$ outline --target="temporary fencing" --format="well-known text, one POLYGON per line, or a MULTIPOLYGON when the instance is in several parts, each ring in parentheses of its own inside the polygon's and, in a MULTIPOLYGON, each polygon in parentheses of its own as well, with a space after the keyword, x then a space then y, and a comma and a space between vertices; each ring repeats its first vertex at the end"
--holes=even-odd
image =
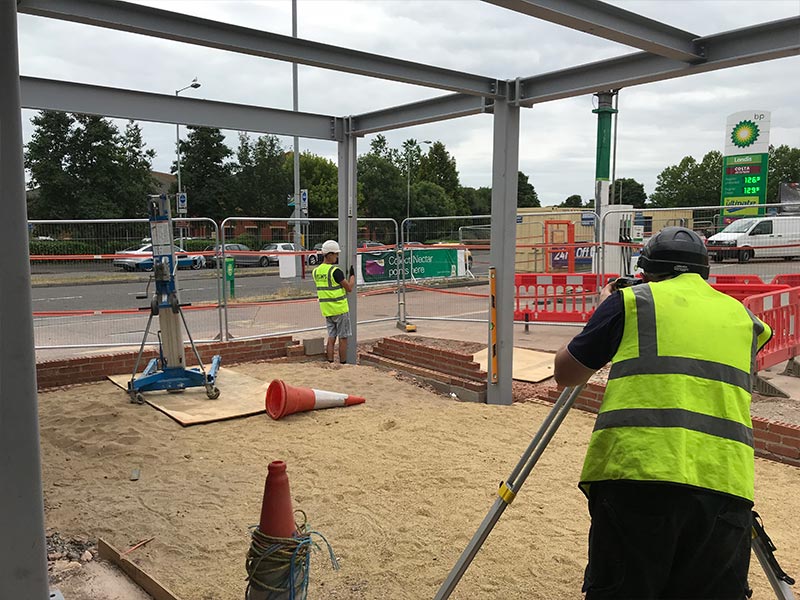
POLYGON ((516 239, 516 262, 515 267, 517 273, 562 273, 593 272, 598 238, 596 229, 597 217, 592 210, 566 210, 554 207, 549 210, 537 209, 520 209, 517 216, 516 239))
POLYGON ((744 300, 744 305, 763 321, 769 324, 773 331, 772 339, 768 343, 757 355, 756 366, 757 371, 776 365, 795 357, 800 353, 800 287, 793 287, 751 296, 744 300))
MULTIPOLYGON (((238 263, 259 265, 262 261, 278 265, 279 285, 270 290, 258 289, 259 281, 242 293, 242 287, 234 285, 225 285, 223 291, 223 308, 225 339, 246 339, 325 330, 325 322, 321 317, 311 272, 322 260, 321 245, 325 240, 338 238, 338 218, 232 217, 222 221, 223 241, 219 252, 221 263, 231 256, 235 267, 238 263), (243 252, 228 247, 243 244, 249 248, 243 252), (260 250, 253 251, 245 242, 260 250)), ((358 309, 358 324, 365 324, 396 320, 396 295, 399 277, 398 269, 391 270, 391 260, 395 254, 398 237, 398 226, 395 220, 366 218, 357 220, 358 282, 360 286, 358 309), (375 267, 381 267, 381 274, 376 273, 375 267)))
POLYGON ((490 230, 491 218, 488 214, 475 216, 431 217, 414 217, 403 221, 401 225, 401 263, 398 300, 399 321, 414 320, 438 320, 480 322, 488 322, 488 282, 490 230))
MULTIPOLYGON (((237 217, 224 220, 220 230, 210 218, 175 219, 174 239, 179 247, 179 288, 190 326, 197 341, 250 338, 324 330, 309 272, 321 261, 320 243, 338 235, 338 219, 288 219, 284 217, 237 217), (233 273, 223 269, 226 259, 232 259, 233 273), (277 273, 263 267, 277 265, 277 273)), ((148 292, 152 259, 143 249, 150 235, 147 219, 30 221, 32 281, 35 287, 64 285, 64 289, 34 290, 36 348, 125 346, 139 344, 147 315, 137 295, 148 292), (114 284, 97 289, 98 282, 114 284)), ((627 209, 611 207, 599 223, 593 211, 520 209, 517 219, 515 322, 522 323, 558 323, 578 325, 589 319, 602 285, 616 273, 632 273, 640 249, 653 233, 668 225, 682 225, 711 236, 731 218, 719 207, 668 209, 627 209)), ((400 228, 392 219, 358 219, 359 265, 358 324, 427 319, 487 323, 488 315, 491 220, 490 215, 442 217, 416 217, 405 220, 400 228)), ((726 258, 712 263, 709 283, 741 300, 756 294, 800 286, 799 262, 765 254, 766 240, 759 239, 746 266, 726 258)), ((782 252, 800 245, 800 218, 791 217, 790 228, 772 226, 786 232, 777 246, 782 252), (798 240, 792 241, 796 219, 798 240)), ((763 215, 763 220, 789 217, 763 215)), ((745 241, 725 250, 742 248, 745 241)), ((709 241, 709 252, 717 251, 709 241)))
MULTIPOLYGON (((136 298, 151 289, 152 253, 148 248, 150 231, 148 219, 100 219, 96 220, 29 220, 31 273, 33 288, 34 330, 36 349, 127 346, 140 344, 148 314, 140 309, 147 303, 136 298)), ((182 300, 191 301, 203 287, 203 303, 187 308, 186 316, 196 341, 209 342, 219 338, 221 330, 220 297, 221 290, 214 273, 202 270, 208 264, 206 246, 217 244, 218 234, 216 222, 206 218, 174 220, 174 238, 179 271, 176 277, 179 289, 185 292, 182 300), (198 239, 189 236, 189 228, 205 237, 198 239)), ((158 343, 155 332, 149 343, 158 343)))

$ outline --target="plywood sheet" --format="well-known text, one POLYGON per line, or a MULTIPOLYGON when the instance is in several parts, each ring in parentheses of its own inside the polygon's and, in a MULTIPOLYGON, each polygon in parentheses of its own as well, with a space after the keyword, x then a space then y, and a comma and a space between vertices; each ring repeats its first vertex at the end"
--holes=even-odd
MULTIPOLYGON (((220 398, 213 400, 208 399, 204 387, 192 387, 179 394, 174 394, 164 391, 144 392, 146 403, 163 412, 184 426, 194 425, 256 414, 265 412, 265 395, 269 382, 257 379, 226 368, 221 368, 218 374, 216 385, 221 391, 220 398)), ((110 380, 125 390, 131 378, 130 374, 109 376, 110 380)))
MULTIPOLYGON (((534 383, 542 381, 552 376, 553 372, 554 354, 550 353, 515 347, 513 353, 512 379, 534 383)), ((474 355, 473 360, 481 365, 482 370, 487 370, 488 364, 488 349, 483 349, 474 355)))

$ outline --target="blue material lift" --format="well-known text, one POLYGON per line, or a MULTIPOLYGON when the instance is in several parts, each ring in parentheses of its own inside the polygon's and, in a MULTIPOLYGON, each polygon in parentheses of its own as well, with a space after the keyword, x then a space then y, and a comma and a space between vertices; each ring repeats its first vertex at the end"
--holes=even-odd
MULTIPOLYGON (((178 263, 175 256, 171 213, 168 196, 148 196, 148 213, 151 234, 153 258, 153 275, 156 290, 147 309, 150 313, 131 379, 128 385, 128 393, 132 403, 144 404, 143 392, 163 390, 174 393, 183 392, 186 388, 204 386, 209 399, 217 399, 221 392, 215 385, 221 359, 220 354, 213 357, 210 368, 206 371, 186 323, 182 308, 189 305, 180 303, 176 281, 178 263), (151 359, 141 375, 136 378, 153 319, 157 315, 159 322, 159 357, 151 359), (186 368, 181 322, 186 332, 199 367, 186 368)), ((137 298, 147 298, 146 294, 137 298)))

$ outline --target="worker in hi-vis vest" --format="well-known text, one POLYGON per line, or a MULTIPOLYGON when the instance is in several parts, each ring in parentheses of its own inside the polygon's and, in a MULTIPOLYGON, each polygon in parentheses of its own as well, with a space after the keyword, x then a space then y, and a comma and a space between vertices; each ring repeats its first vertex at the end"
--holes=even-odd
POLYGON ((577 387, 610 361, 608 381, 585 458, 579 486, 587 496, 591 522, 583 589, 587 600, 631 598, 744 599, 749 590, 747 579, 751 544, 751 513, 754 497, 754 450, 750 407, 755 355, 770 339, 772 330, 737 300, 713 289, 705 280, 709 277, 708 254, 704 242, 694 231, 681 227, 666 227, 651 238, 642 251, 637 265, 644 273, 640 286, 620 279, 602 288, 600 303, 583 330, 556 354, 554 375, 559 384, 577 387))
POLYGON ((333 364, 336 339, 339 338, 339 353, 340 363, 347 364, 347 339, 352 335, 347 297, 347 293, 352 292, 355 287, 355 271, 351 265, 347 279, 341 269, 337 266, 340 250, 339 244, 333 240, 327 240, 322 245, 323 262, 313 270, 313 275, 322 314, 326 320, 328 338, 326 348, 326 355, 329 362, 333 364))

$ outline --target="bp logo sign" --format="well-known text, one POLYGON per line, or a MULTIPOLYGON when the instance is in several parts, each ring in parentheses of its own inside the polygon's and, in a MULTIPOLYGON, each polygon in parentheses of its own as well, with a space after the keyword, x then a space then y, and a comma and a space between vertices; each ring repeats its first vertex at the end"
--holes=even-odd
POLYGON ((754 122, 750 120, 742 120, 735 125, 731 133, 731 141, 737 148, 746 148, 754 144, 758 139, 760 133, 758 125, 754 122))

